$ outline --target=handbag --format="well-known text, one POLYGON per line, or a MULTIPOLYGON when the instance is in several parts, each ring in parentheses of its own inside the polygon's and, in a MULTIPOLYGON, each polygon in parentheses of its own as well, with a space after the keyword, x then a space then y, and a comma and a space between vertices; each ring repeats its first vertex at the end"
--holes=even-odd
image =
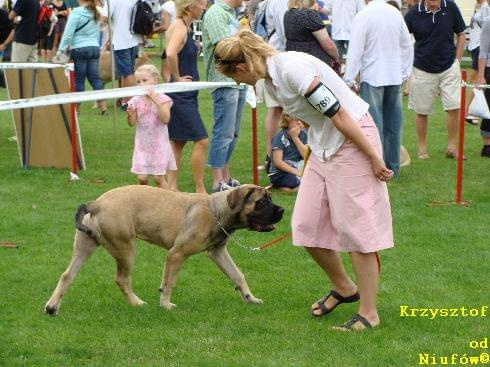
POLYGON ((472 93, 474 94, 473 99, 468 108, 468 114, 485 119, 490 119, 490 110, 485 97, 483 90, 474 88, 472 93))

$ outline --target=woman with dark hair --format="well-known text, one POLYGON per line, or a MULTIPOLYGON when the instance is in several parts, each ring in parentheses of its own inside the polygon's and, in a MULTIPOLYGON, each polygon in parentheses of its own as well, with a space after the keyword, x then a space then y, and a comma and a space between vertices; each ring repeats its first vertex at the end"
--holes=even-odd
POLYGON ((52 0, 51 4, 56 15, 58 20, 54 28, 54 41, 53 50, 56 51, 60 42, 66 24, 67 18, 69 14, 69 10, 63 0, 52 0))

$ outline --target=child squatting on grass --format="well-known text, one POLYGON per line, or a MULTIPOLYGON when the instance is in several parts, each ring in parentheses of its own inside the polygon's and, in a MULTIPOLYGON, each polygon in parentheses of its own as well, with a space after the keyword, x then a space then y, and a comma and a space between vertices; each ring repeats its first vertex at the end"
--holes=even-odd
MULTIPOLYGON (((153 89, 149 89, 145 96, 134 96, 128 102, 127 116, 128 124, 131 126, 137 125, 136 130, 131 172, 137 175, 139 184, 148 185, 148 176, 152 176, 158 188, 166 188, 167 184, 164 176, 167 170, 176 170, 177 168, 173 151, 169 139, 168 127, 167 127, 170 117, 170 109, 173 101, 163 93, 157 94, 153 89)), ((139 66, 135 73, 135 77, 137 85, 142 86, 158 84, 160 78, 158 70, 154 65, 145 65, 139 66)))
POLYGON ((360 302, 358 313, 342 325, 333 328, 340 331, 359 330, 378 326, 380 321, 376 306, 379 274, 376 251, 393 247, 391 211, 386 183, 393 177, 393 172, 384 164, 379 134, 375 124, 368 112, 369 105, 354 93, 349 88, 330 66, 313 56, 299 52, 278 52, 250 30, 240 30, 237 34, 218 42, 215 51, 216 68, 220 72, 232 78, 238 83, 256 84, 258 80, 265 79, 264 87, 275 97, 286 113, 299 119, 308 125, 308 144, 312 152, 304 170, 292 216, 293 245, 304 247, 329 278, 333 289, 324 297, 313 304, 310 311, 313 316, 327 315, 343 303, 360 302), (349 277, 343 265, 339 252, 349 252, 357 281, 357 286, 349 277))
POLYGON ((303 166, 303 162, 306 149, 307 135, 303 125, 301 121, 293 118, 286 114, 282 114, 279 124, 280 130, 272 139, 271 145, 272 151, 272 163, 268 174, 272 185, 282 191, 290 192, 297 191, 300 184, 300 177, 303 166))

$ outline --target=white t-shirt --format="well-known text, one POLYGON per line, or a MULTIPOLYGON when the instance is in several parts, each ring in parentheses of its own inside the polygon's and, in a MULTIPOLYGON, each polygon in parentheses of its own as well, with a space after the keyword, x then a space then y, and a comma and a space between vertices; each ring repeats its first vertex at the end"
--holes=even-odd
POLYGON ((268 73, 272 80, 266 80, 265 86, 269 92, 276 96, 279 103, 286 113, 305 122, 310 125, 308 132, 308 143, 316 157, 322 161, 331 157, 340 147, 346 138, 338 131, 330 119, 312 107, 304 96, 314 78, 318 76, 323 83, 333 92, 340 104, 352 117, 355 121, 359 121, 363 115, 368 112, 369 105, 351 91, 341 78, 326 64, 315 57, 308 54, 297 52, 284 52, 267 58, 268 73))
POLYGON ((364 0, 333 0, 327 4, 331 5, 332 25, 332 40, 349 40, 351 27, 354 16, 363 8, 365 4, 364 0))
MULTIPOLYGON (((138 0, 111 0, 110 3, 111 18, 113 30, 113 42, 114 50, 121 50, 131 48, 138 45, 141 40, 139 35, 132 34, 130 30, 131 17, 131 13, 137 1, 138 0)), ((107 2, 106 2, 102 11, 103 16, 108 16, 107 6, 107 2)))
POLYGON ((164 3, 162 7, 162 10, 167 12, 169 15, 170 24, 172 24, 174 21, 176 17, 176 14, 175 3, 173 0, 169 0, 164 3))
POLYGON ((288 9, 288 0, 267 0, 266 17, 266 26, 267 32, 271 35, 267 43, 279 51, 286 51, 286 40, 284 28, 284 15, 288 9))

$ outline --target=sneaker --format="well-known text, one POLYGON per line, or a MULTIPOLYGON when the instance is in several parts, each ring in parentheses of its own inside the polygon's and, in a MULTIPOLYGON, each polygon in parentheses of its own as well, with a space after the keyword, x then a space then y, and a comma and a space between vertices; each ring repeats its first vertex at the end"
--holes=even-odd
POLYGON ((213 187, 213 193, 218 192, 220 192, 232 189, 233 187, 229 185, 228 184, 228 183, 223 180, 219 182, 217 187, 213 187))
POLYGON ((483 149, 482 147, 481 155, 482 157, 486 157, 490 158, 490 145, 484 145, 483 149))
POLYGON ((465 117, 465 121, 470 124, 475 126, 479 124, 479 119, 477 117, 470 115, 466 115, 465 117))
POLYGON ((146 39, 144 43, 144 48, 154 48, 156 47, 150 39, 146 39))
POLYGON ((230 179, 226 184, 232 188, 239 187, 241 185, 239 181, 235 179, 231 178, 230 179))

